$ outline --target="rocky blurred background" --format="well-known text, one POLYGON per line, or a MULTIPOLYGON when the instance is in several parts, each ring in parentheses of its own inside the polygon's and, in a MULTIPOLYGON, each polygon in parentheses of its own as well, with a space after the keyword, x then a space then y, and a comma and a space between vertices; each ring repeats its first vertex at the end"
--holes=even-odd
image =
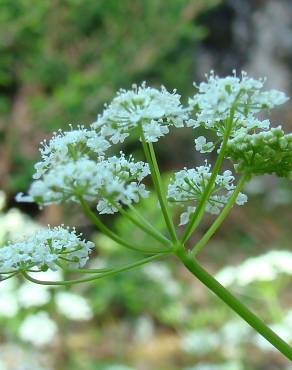
MULTIPOLYGON (((122 0, 42 0, 0 0, 0 186, 1 191, 0 243, 24 231, 49 223, 79 224, 84 231, 97 241, 100 251, 99 260, 124 259, 117 247, 94 232, 80 215, 74 216, 64 208, 53 206, 40 212, 36 206, 15 204, 14 197, 17 192, 26 190, 30 182, 34 163, 37 159, 39 142, 60 128, 67 130, 69 124, 91 124, 105 102, 110 100, 117 89, 144 81, 155 86, 163 84, 169 89, 177 88, 185 100, 193 92, 192 81, 200 82, 211 69, 221 75, 243 70, 256 77, 267 76, 267 87, 280 89, 292 95, 292 4, 290 0, 122 0)), ((0 370, 84 370, 287 370, 289 364, 251 332, 211 295, 171 261, 135 272, 72 291, 73 297, 48 289, 38 293, 17 281, 0 289, 0 370), (44 340, 29 335, 38 324, 42 326, 44 340), (67 312, 68 302, 77 306, 75 316, 67 312)), ((201 260, 214 272, 228 265, 238 266, 231 276, 241 270, 252 279, 232 283, 232 289, 263 315, 267 322, 277 326, 283 336, 292 339, 292 313, 291 270, 280 261, 291 261, 291 212, 292 192, 290 184, 271 177, 256 179, 247 188, 250 200, 247 206, 236 209, 202 255, 201 260), (255 271, 273 271, 264 277, 255 271), (273 260, 279 261, 279 267, 274 271, 273 260)), ((181 130, 159 142, 158 150, 160 163, 164 171, 199 164, 202 159, 193 149, 193 140, 188 131, 181 130)), ((272 114, 271 121, 291 131, 292 107, 289 102, 272 114)), ((108 221, 121 232, 133 232, 118 218, 108 221)), ((152 218, 157 217, 155 203, 150 200, 143 208, 152 218)), ((131 143, 122 150, 137 151, 136 143, 131 143)), ((199 231, 203 232, 211 220, 206 219, 199 231)), ((143 238, 138 232, 132 237, 143 238)))

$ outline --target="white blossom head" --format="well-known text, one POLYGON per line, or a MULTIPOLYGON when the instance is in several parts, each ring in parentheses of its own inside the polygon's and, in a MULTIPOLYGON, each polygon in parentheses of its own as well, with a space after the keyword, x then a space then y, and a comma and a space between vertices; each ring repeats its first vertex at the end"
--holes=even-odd
POLYGON ((93 316, 93 312, 91 307, 88 301, 84 298, 78 294, 64 291, 55 293, 55 302, 59 312, 67 318, 71 320, 78 321, 83 321, 90 320, 93 316))
POLYGON ((45 271, 49 269, 54 270, 58 269, 58 262, 74 267, 80 267, 84 266, 88 258, 90 252, 94 245, 93 243, 82 239, 81 236, 76 233, 75 228, 71 230, 62 226, 50 227, 38 231, 34 234, 14 242, 10 242, 0 248, 0 274, 12 271, 25 271, 34 270, 45 271))
POLYGON ((117 94, 109 105, 106 105, 102 114, 98 115, 97 120, 92 125, 93 128, 99 130, 103 137, 108 137, 114 143, 122 142, 134 129, 140 137, 140 127, 147 142, 156 142, 161 137, 169 132, 169 126, 183 127, 184 123, 188 118, 187 110, 183 108, 180 102, 180 96, 174 91, 170 94, 163 85, 159 90, 148 86, 144 83, 140 86, 134 85, 131 90, 119 90, 117 94))
POLYGON ((32 344, 37 347, 43 347, 48 345, 52 343, 57 335, 58 329, 56 322, 52 320, 49 316, 47 312, 43 311, 36 312, 38 313, 28 315, 23 321, 20 326, 18 334, 21 340, 28 342, 32 344))
POLYGON ((103 156, 106 150, 110 147, 110 143, 102 136, 93 130, 89 130, 82 126, 78 126, 77 130, 72 128, 72 126, 70 131, 66 131, 58 130, 48 142, 46 140, 41 143, 40 151, 42 160, 34 165, 36 171, 33 176, 36 180, 46 173, 46 172, 57 164, 75 161, 82 157, 90 157, 90 155, 94 153, 98 156, 103 156))
MULTIPOLYGON (((193 169, 184 169, 175 173, 174 177, 171 181, 168 188, 168 200, 171 202, 183 207, 187 210, 181 214, 181 220, 180 225, 183 225, 189 222, 189 218, 192 213, 194 213, 197 205, 200 201, 211 176, 211 166, 206 163, 204 166, 200 166, 193 169)), ((212 189, 212 192, 206 204, 206 211, 212 214, 218 214, 221 208, 225 205, 235 189, 234 178, 231 171, 227 170, 221 175, 217 175, 215 182, 212 189)), ((240 193, 237 198, 236 202, 239 206, 243 204, 248 200, 245 194, 240 193)))
POLYGON ((284 93, 276 90, 263 91, 265 79, 255 79, 248 77, 244 71, 240 77, 236 76, 235 71, 233 76, 221 78, 216 75, 211 71, 210 76, 207 75, 207 81, 194 86, 198 89, 196 93, 189 101, 189 106, 194 115, 194 117, 188 121, 188 125, 194 127, 203 127, 212 130, 219 136, 223 136, 226 129, 226 122, 229 118, 233 110, 234 115, 231 132, 231 136, 235 136, 239 132, 248 132, 252 130, 259 129, 264 130, 268 129, 270 124, 268 120, 259 120, 256 114, 265 109, 271 109, 278 105, 285 103, 288 99, 284 93))
POLYGON ((40 206, 67 201, 71 201, 78 202, 80 197, 88 201, 96 203, 99 213, 113 213, 118 210, 116 206, 119 204, 126 205, 139 201, 140 197, 146 197, 148 194, 145 185, 140 182, 150 173, 148 164, 140 161, 135 162, 132 156, 127 159, 122 152, 119 156, 114 156, 97 162, 91 159, 82 157, 77 160, 55 166, 38 180, 34 181, 31 185, 27 195, 18 194, 16 200, 23 202, 37 202, 40 206))
POLYGON ((285 250, 272 250, 264 254, 247 259, 237 266, 228 266, 223 268, 216 274, 216 278, 225 286, 234 286, 243 287, 263 281, 269 282, 286 275, 292 275, 292 252, 285 250))

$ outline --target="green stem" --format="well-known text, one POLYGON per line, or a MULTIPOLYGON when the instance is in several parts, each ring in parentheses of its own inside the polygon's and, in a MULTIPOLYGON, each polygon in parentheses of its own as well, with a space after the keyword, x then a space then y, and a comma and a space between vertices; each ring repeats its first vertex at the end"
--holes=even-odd
MULTIPOLYGON (((165 244, 170 245, 172 245, 171 241, 165 236, 148 221, 131 203, 128 207, 135 215, 140 221, 143 224, 147 225, 149 229, 152 229, 154 233, 155 232, 160 235, 161 238, 163 238, 165 244)), ((162 239, 161 240, 162 242, 162 239)))
POLYGON ((146 143, 142 129, 141 132, 142 144, 144 152, 146 159, 149 164, 153 182, 154 186, 156 190, 160 205, 165 221, 167 227, 172 240, 175 244, 177 242, 177 238, 175 228, 171 216, 163 187, 163 186, 159 169, 156 158, 154 149, 152 143, 146 143))
POLYGON ((153 250, 150 250, 146 248, 142 247, 136 247, 127 241, 123 239, 115 233, 110 230, 107 226, 103 224, 90 208, 88 205, 80 195, 79 200, 82 208, 85 214, 98 228, 101 231, 106 235, 117 243, 125 247, 134 251, 150 254, 164 252, 162 251, 157 249, 153 250))
POLYGON ((292 348, 284 341, 261 320, 244 305, 215 279, 195 260, 181 247, 177 252, 177 255, 189 271, 195 276, 207 287, 223 301, 234 311, 240 316, 252 327, 268 341, 281 352, 284 356, 290 360, 292 360, 292 348))
POLYGON ((223 161, 225 152, 229 137, 231 132, 235 109, 235 103, 231 110, 230 115, 227 121, 226 129, 223 140, 221 148, 213 169, 209 180, 201 199, 201 200, 192 217, 190 221, 185 229, 181 238, 181 243, 184 244, 189 238, 191 234, 192 234, 199 224, 204 215, 205 209, 206 204, 213 190, 213 186, 215 182, 223 161))
MULTIPOLYGON (((22 275, 28 280, 34 283, 42 285, 50 285, 54 286, 65 285, 65 286, 70 285, 81 283, 94 281, 97 280, 117 274, 117 273, 126 271, 136 267, 140 266, 157 259, 162 257, 161 253, 160 255, 155 255, 130 264, 128 264, 120 268, 101 274, 99 274, 85 278, 77 279, 73 280, 55 281, 44 281, 36 279, 32 277, 24 271, 22 271, 22 275)), ((164 257, 167 254, 163 254, 164 257)), ((170 254, 172 253, 168 253, 168 255, 170 254)))
POLYGON ((247 175, 243 175, 240 179, 233 193, 229 199, 225 206, 219 215, 208 230, 195 246, 193 248, 191 253, 193 257, 194 256, 197 255, 208 242, 220 226, 229 213, 234 204, 236 200, 238 195, 242 189, 248 177, 247 175))
POLYGON ((112 267, 114 268, 105 268, 95 269, 77 268, 69 268, 65 266, 61 263, 59 262, 55 262, 60 268, 67 272, 74 273, 96 273, 94 274, 109 272, 116 268, 112 267))
POLYGON ((1 282, 9 279, 17 275, 18 275, 19 271, 15 272, 12 274, 3 278, 0 278, 0 285, 1 283, 1 282))
POLYGON ((139 228, 145 232, 164 245, 168 245, 169 247, 169 240, 166 238, 161 234, 152 226, 151 228, 144 222, 140 222, 140 220, 129 213, 122 208, 118 203, 111 200, 112 199, 107 198, 110 203, 115 207, 116 207, 121 214, 125 217, 129 219, 132 223, 139 227, 139 228))

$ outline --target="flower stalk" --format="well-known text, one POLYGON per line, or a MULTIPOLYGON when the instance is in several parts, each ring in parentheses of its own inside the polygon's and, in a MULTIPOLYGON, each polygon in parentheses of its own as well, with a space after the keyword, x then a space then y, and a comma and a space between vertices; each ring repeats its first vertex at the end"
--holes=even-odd
POLYGON ((292 360, 292 348, 284 341, 260 319, 244 305, 232 294, 226 289, 211 275, 182 247, 177 250, 177 255, 188 270, 196 277, 235 312, 268 341, 284 355, 287 359, 292 360))
POLYGON ((200 240, 195 245, 191 250, 191 254, 192 256, 196 256, 203 248, 205 246, 221 225, 225 219, 228 215, 235 203, 238 196, 244 185, 249 177, 249 175, 243 175, 238 182, 238 183, 232 195, 229 199, 222 211, 200 240))

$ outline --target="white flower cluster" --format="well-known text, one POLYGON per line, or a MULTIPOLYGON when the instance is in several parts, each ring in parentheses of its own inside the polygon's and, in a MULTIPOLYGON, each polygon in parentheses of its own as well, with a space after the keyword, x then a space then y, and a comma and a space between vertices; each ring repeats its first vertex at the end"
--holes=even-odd
POLYGON ((271 281, 275 279, 280 275, 292 275, 292 252, 283 250, 274 250, 260 256, 247 259, 243 263, 238 266, 228 266, 219 271, 216 275, 216 278, 225 286, 237 285, 238 286, 245 286, 258 281, 271 281))
MULTIPOLYGON (((93 312, 88 300, 75 293, 59 290, 52 295, 50 286, 34 284, 28 281, 18 286, 15 279, 4 280, 1 284, 0 297, 0 318, 13 318, 18 312, 22 318, 24 310, 31 308, 39 308, 47 304, 53 300, 56 306, 57 311, 66 317, 67 319, 75 321, 81 321, 90 320, 93 316, 93 312)), ((43 281, 51 280, 55 281, 59 281, 63 279, 61 270, 55 271, 49 270, 45 272, 30 273, 30 276, 34 277, 34 275, 43 281)))
POLYGON ((64 132, 60 130, 53 135, 49 142, 45 141, 42 141, 40 151, 42 160, 35 165, 36 172, 33 177, 36 179, 40 178, 58 163, 59 164, 65 164, 72 161, 75 161, 82 157, 87 159, 92 152, 101 157, 110 146, 110 143, 102 136, 95 131, 87 129, 81 126, 74 130, 71 126, 71 131, 64 132))
POLYGON ((17 201, 36 202, 43 205, 65 201, 73 201, 78 202, 80 196, 89 201, 96 201, 99 213, 114 213, 118 209, 111 203, 110 199, 116 203, 129 204, 133 202, 138 202, 140 197, 146 197, 148 193, 145 188, 145 184, 141 184, 142 179, 149 174, 149 166, 143 162, 135 162, 131 156, 128 160, 122 153, 119 157, 115 156, 97 162, 94 160, 82 157, 75 161, 57 164, 39 180, 36 180, 32 183, 27 196, 18 193, 17 201))
POLYGON ((63 291, 64 292, 59 292, 55 295, 55 299, 58 310, 61 313, 66 317, 71 320, 80 321, 90 320, 93 316, 93 312, 87 300, 81 296, 77 294, 63 291))
MULTIPOLYGON (((180 225, 183 225, 189 222, 190 215, 195 212, 196 204, 200 202, 205 189, 211 176, 211 166, 207 164, 206 165, 197 167, 193 169, 185 169, 175 173, 174 177, 170 183, 168 189, 168 200, 182 206, 187 206, 187 211, 181 214, 180 225)), ((231 171, 227 170, 221 175, 217 175, 211 194, 206 205, 206 211, 212 214, 218 214, 220 210, 226 203, 232 194, 235 188, 234 181, 234 177, 231 172, 231 171)), ((240 205, 244 204, 247 200, 247 195, 240 193, 237 198, 236 203, 240 205)))
POLYGON ((91 242, 83 240, 76 234, 75 230, 59 226, 54 228, 49 227, 46 229, 38 231, 32 235, 18 241, 8 243, 0 248, 0 273, 4 273, 9 271, 28 270, 35 268, 42 270, 51 269, 53 270, 57 268, 56 262, 60 261, 71 266, 83 267, 86 262, 91 249, 95 245, 91 242))
MULTIPOLYGON (((248 77, 246 73, 242 72, 241 77, 237 77, 234 70, 234 75, 223 78, 219 78, 212 70, 210 74, 207 78, 207 81, 194 86, 199 90, 193 97, 189 99, 189 109, 195 116, 188 121, 188 126, 195 128, 201 126, 214 132, 217 136, 222 137, 226 131, 228 118, 229 119, 233 113, 233 119, 230 136, 233 137, 241 133, 245 134, 256 129, 265 130, 269 129, 270 123, 268 119, 263 120, 257 119, 257 114, 264 109, 271 109, 278 105, 285 103, 288 99, 284 93, 276 90, 263 91, 264 83, 264 79, 255 79, 248 77)), ((204 136, 195 139, 196 149, 202 153, 211 152, 215 146, 212 142, 208 142, 204 136)))
POLYGON ((44 311, 37 312, 39 313, 28 315, 22 323, 19 329, 19 337, 23 340, 31 343, 37 347, 42 347, 47 345, 52 342, 56 335, 58 330, 55 322, 49 317, 48 313, 44 311))
POLYGON ((240 130, 246 132, 257 128, 261 129, 265 129, 269 127, 269 121, 265 120, 261 121, 254 116, 264 109, 270 109, 278 105, 285 103, 288 99, 284 93, 276 90, 262 91, 264 84, 264 79, 255 79, 248 77, 246 73, 242 72, 241 77, 237 77, 236 74, 223 78, 219 78, 212 70, 210 74, 207 78, 207 82, 203 82, 195 86, 198 90, 196 94, 188 100, 190 108, 196 116, 188 122, 188 125, 194 127, 202 126, 206 128, 214 130, 217 134, 222 136, 225 131, 225 122, 230 116, 231 111, 234 110, 234 120, 233 135, 240 130))
POLYGON ((130 131, 136 129, 140 137, 139 128, 143 130, 144 137, 147 142, 156 142, 161 137, 169 132, 169 126, 183 127, 184 123, 188 118, 188 114, 186 108, 182 107, 180 100, 180 96, 176 92, 170 93, 162 85, 161 90, 149 87, 144 83, 140 86, 133 85, 132 90, 120 90, 110 104, 105 106, 103 113, 97 116, 97 121, 92 124, 92 127, 100 131, 103 137, 109 137, 113 143, 123 142, 125 138, 129 136, 130 131))
POLYGON ((188 332, 183 335, 181 339, 181 347, 184 352, 191 354, 201 356, 216 352, 222 352, 226 355, 237 353, 239 348, 250 341, 253 333, 251 328, 242 321, 236 319, 228 321, 220 328, 215 329, 213 328, 200 328, 188 332))

